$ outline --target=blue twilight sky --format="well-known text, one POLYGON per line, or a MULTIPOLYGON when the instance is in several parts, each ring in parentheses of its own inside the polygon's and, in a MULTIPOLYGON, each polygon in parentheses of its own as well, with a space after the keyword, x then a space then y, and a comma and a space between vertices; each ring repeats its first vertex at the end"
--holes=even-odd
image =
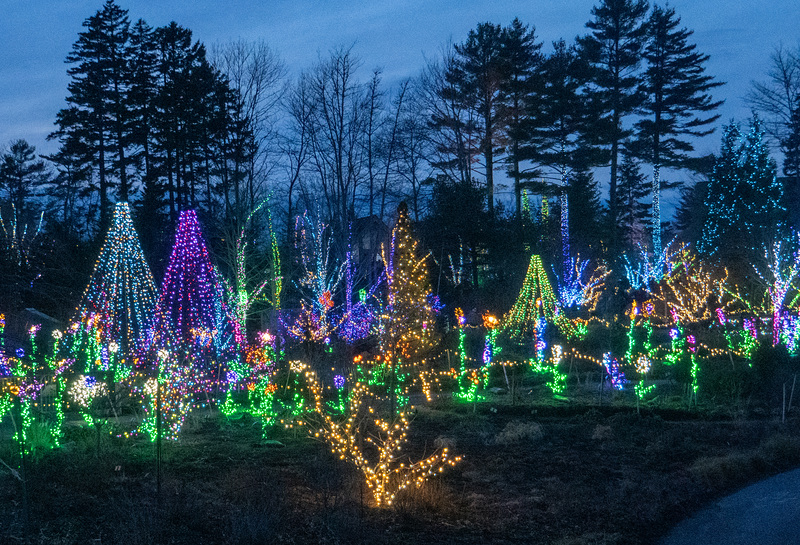
MULTIPOLYGON (((553 40, 563 37, 569 41, 586 32, 585 25, 597 0, 374 0, 368 1, 336 0, 118 0, 119 5, 128 10, 131 21, 142 18, 155 28, 173 20, 193 31, 195 38, 208 46, 233 39, 264 40, 279 53, 293 74, 313 64, 320 52, 324 54, 334 46, 355 44, 354 52, 362 59, 365 79, 372 68, 381 67, 388 86, 418 73, 427 58, 434 57, 449 39, 459 43, 477 23, 489 21, 506 25, 517 15, 524 23, 533 25, 548 51, 553 40)), ((64 60, 82 27, 82 22, 101 7, 103 0, 4 0, 0 25, 0 150, 13 139, 25 138, 42 153, 55 152, 55 144, 45 140, 64 101, 68 80, 64 60)), ((750 113, 743 99, 752 80, 763 78, 772 51, 781 43, 794 49, 800 42, 800 0, 731 0, 724 2, 705 0, 670 0, 685 26, 695 31, 694 38, 699 50, 711 56, 707 71, 727 84, 714 94, 725 101, 721 121, 745 119, 750 113)), ((700 142, 698 152, 718 152, 719 133, 700 142)))

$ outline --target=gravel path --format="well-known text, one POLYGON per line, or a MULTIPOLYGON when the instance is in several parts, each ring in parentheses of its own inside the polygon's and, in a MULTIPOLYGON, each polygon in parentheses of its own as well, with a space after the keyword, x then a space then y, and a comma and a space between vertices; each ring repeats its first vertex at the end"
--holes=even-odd
POLYGON ((747 487, 717 502, 680 523, 662 541, 660 545, 800 545, 800 468, 770 478, 747 487))

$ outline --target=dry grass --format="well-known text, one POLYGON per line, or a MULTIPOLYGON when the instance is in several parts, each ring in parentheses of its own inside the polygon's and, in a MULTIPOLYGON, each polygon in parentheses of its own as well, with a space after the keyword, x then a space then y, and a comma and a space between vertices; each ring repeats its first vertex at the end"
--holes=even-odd
POLYGON ((536 422, 531 421, 527 422, 515 420, 508 423, 499 433, 494 436, 494 443, 505 446, 523 443, 531 443, 542 439, 544 433, 541 425, 536 422))

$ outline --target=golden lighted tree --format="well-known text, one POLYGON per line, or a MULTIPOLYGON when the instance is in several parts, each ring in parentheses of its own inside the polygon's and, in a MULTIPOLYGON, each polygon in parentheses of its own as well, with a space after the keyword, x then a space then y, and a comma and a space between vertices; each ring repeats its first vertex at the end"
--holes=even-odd
POLYGON ((344 413, 340 414, 330 410, 323 397, 323 387, 315 372, 304 367, 306 382, 313 398, 313 411, 306 418, 310 433, 322 441, 341 459, 353 465, 361 472, 378 508, 391 506, 399 492, 412 486, 419 488, 431 477, 442 473, 446 467, 455 465, 461 458, 450 454, 447 448, 438 449, 432 454, 417 461, 412 461, 410 456, 401 451, 408 441, 410 422, 408 413, 402 409, 389 419, 378 415, 381 399, 367 384, 358 381, 351 387, 344 413))
POLYGON ((678 319, 683 323, 689 323, 712 319, 717 308, 723 307, 723 299, 728 273, 727 269, 719 269, 699 259, 685 247, 680 254, 680 264, 664 281, 659 299, 665 301, 668 307, 674 311, 678 319))
POLYGON ((412 235, 407 206, 403 202, 398 208, 398 218, 392 233, 389 249, 382 252, 386 270, 388 289, 388 300, 382 319, 381 345, 384 359, 389 365, 392 376, 399 365, 412 371, 411 376, 422 381, 423 390, 428 388, 425 367, 425 357, 429 356, 439 341, 439 337, 435 329, 435 315, 427 264, 427 255, 422 255, 418 242, 412 235))

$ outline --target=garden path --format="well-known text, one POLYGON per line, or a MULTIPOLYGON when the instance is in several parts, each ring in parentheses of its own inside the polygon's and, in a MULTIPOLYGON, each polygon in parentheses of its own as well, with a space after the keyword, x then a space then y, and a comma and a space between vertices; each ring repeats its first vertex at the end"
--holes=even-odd
POLYGON ((680 523, 661 541, 661 545, 777 545, 800 544, 800 468, 758 482, 718 501, 680 523))

